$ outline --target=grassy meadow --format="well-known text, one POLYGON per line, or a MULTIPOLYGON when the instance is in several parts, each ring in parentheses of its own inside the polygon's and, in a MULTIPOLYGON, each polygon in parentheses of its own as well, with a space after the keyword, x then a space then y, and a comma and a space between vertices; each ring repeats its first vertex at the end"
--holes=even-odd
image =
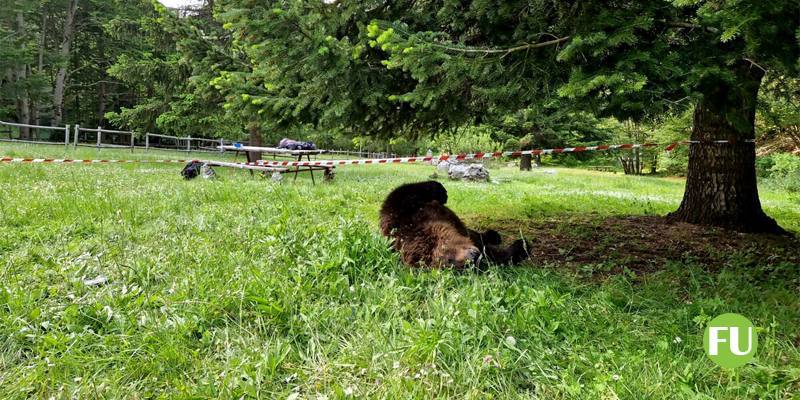
MULTIPOLYGON (((745 246, 706 259, 690 255, 650 261, 645 269, 619 267, 615 258, 582 259, 569 240, 553 241, 553 251, 518 267, 492 267, 485 273, 411 269, 402 265, 377 230, 378 209, 385 195, 398 184, 427 179, 435 168, 423 165, 341 166, 333 183, 312 185, 307 177, 276 183, 240 171, 215 168, 220 179, 183 181, 178 164, 46 165, 0 164, 0 398, 211 398, 316 399, 320 398, 587 399, 667 399, 800 398, 800 266, 763 253, 750 254, 745 246), (725 312, 743 313, 759 327, 759 349, 754 362, 733 371, 720 369, 704 356, 701 340, 706 321, 725 312)), ((523 174, 504 162, 491 169, 495 182, 483 184, 443 181, 450 194, 449 206, 471 226, 498 229, 510 240, 521 235, 535 242, 546 228, 576 239, 602 226, 608 218, 663 215, 679 206, 684 181, 565 169, 543 169, 523 174)), ((0 144, 0 155, 85 158, 187 158, 179 153, 81 149, 65 153, 63 147, 0 144)), ((760 194, 765 211, 791 232, 800 233, 800 197, 763 186, 760 194)), ((623 247, 626 243, 612 237, 597 245, 623 247)))

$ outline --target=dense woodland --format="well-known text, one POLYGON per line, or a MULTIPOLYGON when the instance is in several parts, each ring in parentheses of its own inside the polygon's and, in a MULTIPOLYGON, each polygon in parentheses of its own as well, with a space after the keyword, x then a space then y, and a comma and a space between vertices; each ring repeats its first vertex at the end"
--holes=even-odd
MULTIPOLYGON (((77 124, 200 137, 221 137, 270 144, 285 136, 314 140, 322 147, 390 149, 398 153, 528 148, 624 141, 669 143, 676 140, 757 139, 762 153, 790 152, 800 147, 800 5, 795 1, 706 1, 700 0, 596 2, 542 1, 289 1, 209 0, 194 9, 170 10, 153 0, 11 0, 0 20, 0 116, 1 120, 46 125, 77 124)), ((687 200, 676 217, 695 222, 730 221, 731 212, 696 211, 715 194, 701 194, 701 177, 691 173, 725 166, 738 173, 714 184, 754 195, 736 199, 738 224, 774 231, 774 223, 763 217, 741 217, 760 209, 752 170, 757 161, 750 146, 698 146, 694 159, 687 148, 666 156, 661 151, 597 156, 625 166, 626 172, 688 172, 687 200), (731 160, 744 158, 743 167, 731 160)), ((760 171, 769 171, 776 160, 759 161, 760 171)))

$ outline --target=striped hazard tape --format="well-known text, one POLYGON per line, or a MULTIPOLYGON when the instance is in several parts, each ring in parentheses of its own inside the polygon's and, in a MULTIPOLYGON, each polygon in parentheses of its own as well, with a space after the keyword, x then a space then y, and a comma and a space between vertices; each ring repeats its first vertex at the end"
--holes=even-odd
POLYGON ((641 148, 658 146, 658 144, 649 144, 622 144, 616 145, 582 146, 565 148, 541 149, 518 151, 492 152, 482 153, 484 152, 467 153, 455 155, 448 155, 444 154, 439 156, 387 158, 373 159, 338 160, 292 161, 270 161, 264 160, 248 163, 252 165, 284 166, 288 167, 299 166, 330 166, 408 163, 454 160, 477 160, 506 157, 519 157, 525 155, 536 155, 549 154, 572 153, 590 151, 605 151, 609 150, 641 148))
MULTIPOLYGON (((506 157, 518 157, 526 155, 533 155, 575 153, 593 151, 604 151, 656 147, 663 146, 655 143, 647 143, 643 144, 625 144, 569 147, 564 148, 540 149, 517 151, 491 152, 484 153, 480 152, 451 155, 444 154, 439 156, 413 157, 387 158, 373 159, 297 161, 272 161, 264 160, 248 163, 250 165, 296 167, 294 166, 326 166, 359 165, 401 163, 409 163, 453 160, 477 160, 506 157)), ((672 151, 680 145, 699 143, 735 143, 735 141, 725 140, 716 140, 714 141, 683 141, 670 144, 663 149, 667 151, 672 151)), ((745 142, 754 142, 752 139, 745 142)))
MULTIPOLYGON (((486 152, 478 152, 453 155, 443 154, 439 156, 411 157, 384 158, 374 159, 326 160, 302 161, 274 161, 262 160, 254 162, 230 163, 239 165, 293 167, 326 166, 360 165, 383 164, 410 163, 453 160, 479 160, 506 157, 518 157, 528 155, 537 155, 619 150, 656 147, 663 146, 655 143, 647 143, 643 144, 624 144, 568 147, 562 148, 526 150, 520 151, 486 152)), ((209 163, 217 163, 217 161, 200 160, 127 160, 105 159, 86 159, 82 160, 72 159, 19 158, 0 156, 0 163, 90 164, 121 163, 187 163, 193 161, 209 163)), ((738 143, 733 140, 714 140, 712 141, 684 141, 672 143, 664 147, 664 151, 673 151, 677 146, 700 143, 709 144, 719 144, 738 143)), ((738 141, 751 143, 755 140, 738 141)))
POLYGON ((34 163, 57 164, 92 164, 115 163, 177 163, 181 164, 199 160, 130 160, 108 159, 60 159, 38 158, 21 158, 7 157, 0 157, 0 163, 34 163))

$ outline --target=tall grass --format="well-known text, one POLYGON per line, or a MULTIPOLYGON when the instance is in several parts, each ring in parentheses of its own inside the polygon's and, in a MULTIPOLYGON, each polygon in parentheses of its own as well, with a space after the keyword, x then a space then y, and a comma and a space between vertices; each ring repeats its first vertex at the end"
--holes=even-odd
MULTIPOLYGON (((383 197, 399 183, 425 179, 434 169, 418 165, 341 167, 334 183, 312 185, 307 176, 280 185, 239 171, 218 170, 221 179, 182 181, 178 165, 0 165, 0 394, 5 398, 433 398, 792 398, 800 389, 798 266, 784 264, 768 267, 731 260, 708 273, 707 266, 687 261, 668 262, 654 273, 637 278, 623 273, 600 281, 582 279, 571 270, 535 261, 517 268, 492 268, 484 274, 413 270, 401 265, 377 230, 377 211, 383 197), (754 363, 735 371, 720 370, 703 355, 701 340, 705 321, 725 311, 745 314, 759 326, 759 352, 754 363), (108 281, 95 286, 84 282, 100 276, 108 281)), ((570 217, 661 214, 677 208, 684 184, 680 181, 559 169, 522 174, 507 167, 491 170, 499 184, 446 183, 452 208, 472 225, 489 226, 547 218, 560 219, 568 230, 570 217)), ((788 193, 762 187, 763 206, 785 227, 800 232, 800 201, 788 193)), ((0 153, 21 156, 55 156, 64 149, 0 145, 0 153)), ((127 151, 101 150, 102 158, 128 158, 127 151)), ((95 149, 68 155, 74 158, 93 157, 95 149)))

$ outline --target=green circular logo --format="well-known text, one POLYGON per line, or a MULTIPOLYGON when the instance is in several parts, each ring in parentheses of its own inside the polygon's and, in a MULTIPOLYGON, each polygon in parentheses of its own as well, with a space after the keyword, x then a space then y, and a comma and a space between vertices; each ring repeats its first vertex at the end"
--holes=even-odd
POLYGON ((710 321, 705 329, 703 343, 706 354, 716 364, 724 368, 732 369, 743 365, 755 357, 758 345, 756 330, 751 321, 742 315, 731 313, 727 313, 719 316, 710 321))

